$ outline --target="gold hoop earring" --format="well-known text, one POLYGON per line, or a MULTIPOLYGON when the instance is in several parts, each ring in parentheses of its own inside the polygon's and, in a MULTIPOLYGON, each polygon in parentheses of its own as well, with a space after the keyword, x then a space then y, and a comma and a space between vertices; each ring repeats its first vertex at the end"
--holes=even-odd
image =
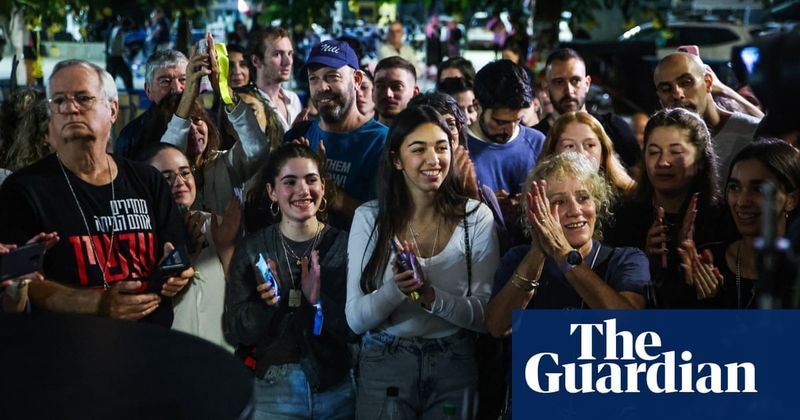
POLYGON ((322 213, 326 211, 327 209, 327 201, 325 197, 323 197, 320 205, 318 208, 318 212, 322 213))
POLYGON ((272 201, 269 207, 270 212, 272 216, 278 216, 280 212, 280 209, 277 202, 276 201, 272 201))

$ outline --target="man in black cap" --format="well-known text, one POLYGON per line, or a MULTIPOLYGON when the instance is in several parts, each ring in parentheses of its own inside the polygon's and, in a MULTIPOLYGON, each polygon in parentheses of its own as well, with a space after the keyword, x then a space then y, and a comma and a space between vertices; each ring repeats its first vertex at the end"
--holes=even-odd
POLYGON ((357 110, 356 95, 364 76, 360 70, 356 54, 346 42, 335 40, 327 40, 313 47, 306 65, 309 80, 310 100, 319 113, 320 119, 300 126, 287 132, 284 140, 293 140, 304 137, 312 148, 325 154, 327 172, 338 187, 333 199, 328 205, 332 215, 330 222, 335 226, 348 230, 355 208, 362 203, 376 198, 375 180, 378 173, 378 164, 389 129, 382 124, 363 115, 357 110))

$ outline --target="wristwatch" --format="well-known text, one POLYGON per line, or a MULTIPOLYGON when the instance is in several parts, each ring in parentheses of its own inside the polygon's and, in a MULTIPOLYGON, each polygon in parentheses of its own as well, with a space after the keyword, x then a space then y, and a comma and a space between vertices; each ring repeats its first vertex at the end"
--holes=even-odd
POLYGON ((583 258, 579 251, 575 250, 572 250, 567 253, 563 262, 559 266, 560 271, 565 274, 570 271, 575 267, 583 262, 583 258))

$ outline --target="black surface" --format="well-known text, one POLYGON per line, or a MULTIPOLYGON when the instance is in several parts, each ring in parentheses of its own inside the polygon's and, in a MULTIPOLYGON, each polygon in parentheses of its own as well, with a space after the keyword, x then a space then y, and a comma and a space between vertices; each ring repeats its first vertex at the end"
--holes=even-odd
POLYGON ((201 339, 153 325, 84 316, 40 314, 36 315, 0 315, 0 418, 35 418, 192 419, 229 419, 250 418, 252 413, 253 377, 240 361, 223 349, 201 339))

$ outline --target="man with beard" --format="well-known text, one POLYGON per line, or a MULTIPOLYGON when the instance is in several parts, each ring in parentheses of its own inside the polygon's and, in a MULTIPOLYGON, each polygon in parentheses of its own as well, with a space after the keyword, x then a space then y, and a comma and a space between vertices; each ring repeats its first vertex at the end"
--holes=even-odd
POLYGON ((376 111, 379 116, 378 121, 390 128, 395 117, 407 107, 409 101, 421 91, 417 85, 417 74, 413 64, 398 55, 382 59, 375 67, 373 95, 376 111))
POLYGON ((109 73, 96 65, 82 60, 67 60, 57 63, 50 77, 48 88, 50 143, 56 152, 17 172, 7 179, 0 190, 0 202, 8 204, 0 207, 0 243, 21 243, 41 232, 56 232, 60 239, 45 254, 42 273, 46 279, 29 284, 29 298, 37 309, 51 312, 103 316, 117 319, 140 320, 170 327, 173 317, 172 298, 182 289, 193 275, 191 267, 161 285, 145 291, 146 283, 152 280, 158 262, 172 247, 186 244, 186 232, 167 183, 158 171, 143 164, 111 156, 106 152, 112 126, 119 112, 116 84, 109 73))
POLYGON ((495 194, 506 218, 514 218, 518 212, 518 198, 527 175, 534 166, 541 151, 544 141, 544 135, 537 130, 523 126, 520 122, 527 108, 532 104, 532 90, 527 74, 521 66, 506 59, 490 62, 475 75, 474 93, 480 107, 480 112, 476 121, 469 127, 468 148, 474 164, 479 183, 488 186, 495 194))
POLYGON ((331 202, 326 204, 331 214, 330 224, 342 229, 349 230, 351 220, 357 205, 377 197, 375 181, 378 174, 378 164, 388 132, 386 126, 361 114, 357 109, 356 96, 364 76, 360 70, 356 54, 346 42, 337 40, 327 40, 313 47, 306 65, 309 80, 310 100, 317 110, 320 118, 293 129, 286 134, 285 140, 296 140, 302 136, 313 149, 321 153, 326 159, 326 169, 336 186, 331 202))
POLYGON ((752 141, 760 120, 754 117, 737 112, 726 111, 716 105, 712 97, 713 76, 705 71, 705 67, 700 58, 694 55, 680 52, 668 55, 659 62, 654 72, 654 82, 656 86, 656 93, 663 108, 681 107, 698 113, 711 131, 714 148, 719 158, 720 170, 720 185, 724 185, 727 177, 730 162, 739 151, 752 141))
POLYGON ((288 130, 302 109, 302 105, 297 94, 281 86, 291 78, 294 52, 290 35, 288 31, 279 27, 269 27, 253 34, 251 61, 256 70, 255 82, 261 92, 262 96, 276 112, 283 127, 284 131, 288 130))
MULTIPOLYGON (((546 134, 558 117, 567 112, 586 111, 586 99, 591 83, 591 77, 587 75, 585 61, 576 51, 568 48, 563 48, 553 52, 548 56, 545 69, 546 85, 553 108, 553 112, 541 120, 534 128, 546 134)), ((601 114, 592 114, 602 125, 606 133, 611 138, 615 151, 620 157, 625 167, 633 167, 642 156, 634 133, 628 124, 621 118, 611 113, 601 114)))

